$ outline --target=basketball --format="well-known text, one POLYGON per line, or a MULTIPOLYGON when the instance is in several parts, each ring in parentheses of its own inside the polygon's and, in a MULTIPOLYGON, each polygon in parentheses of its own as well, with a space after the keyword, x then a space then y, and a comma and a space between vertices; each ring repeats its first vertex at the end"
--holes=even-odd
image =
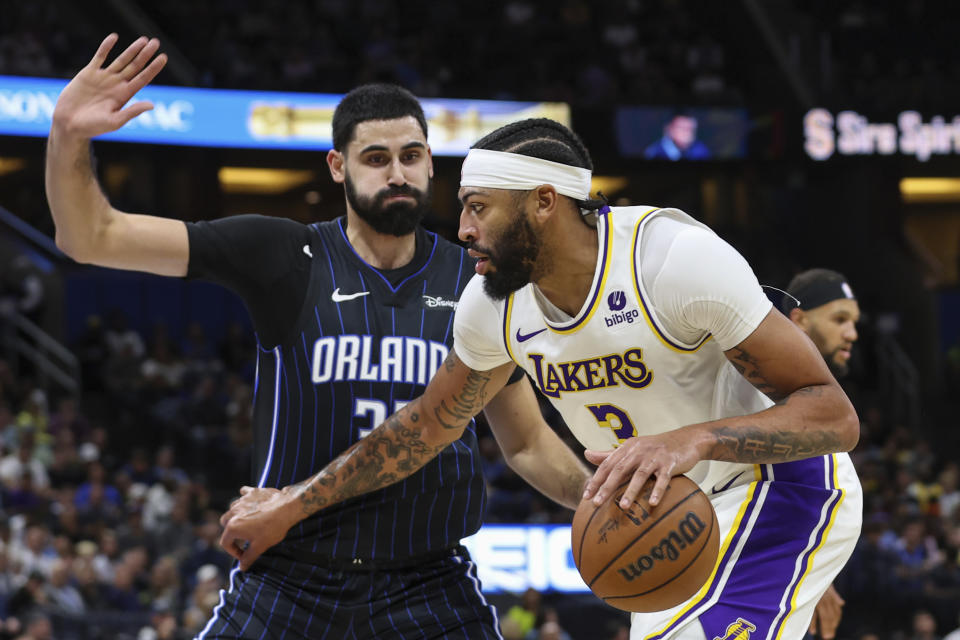
POLYGON ((592 500, 581 501, 572 524, 572 552, 580 574, 593 593, 612 606, 626 611, 641 612, 661 611, 679 604, 693 596, 705 583, 716 564, 719 548, 719 526, 715 512, 708 498, 693 481, 682 475, 672 478, 659 504, 652 508, 648 501, 654 480, 648 480, 639 496, 627 510, 621 509, 618 504, 629 483, 624 481, 602 505, 595 506, 592 500))

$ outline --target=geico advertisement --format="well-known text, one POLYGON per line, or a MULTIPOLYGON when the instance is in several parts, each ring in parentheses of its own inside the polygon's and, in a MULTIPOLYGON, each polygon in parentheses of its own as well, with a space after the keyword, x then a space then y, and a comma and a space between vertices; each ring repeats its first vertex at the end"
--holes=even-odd
POLYGON ((955 116, 949 121, 939 114, 926 121, 917 111, 903 111, 896 117, 896 123, 886 122, 872 122, 865 116, 850 110, 840 111, 835 115, 824 108, 816 108, 807 112, 803 119, 804 139, 804 149, 808 156, 816 160, 826 160, 837 154, 843 156, 893 155, 897 153, 914 157, 920 161, 926 161, 934 155, 950 155, 960 153, 960 116, 955 116))
MULTIPOLYGON (((105 140, 211 147, 281 148, 307 150, 328 150, 332 145, 332 115, 342 95, 201 89, 158 85, 145 87, 131 101, 150 100, 155 108, 139 116, 119 130, 102 136, 105 140)), ((471 144, 484 135, 510 122, 530 117, 546 117, 570 125, 570 107, 563 103, 515 102, 484 100, 424 99, 422 103, 428 123, 428 140, 435 155, 465 155, 471 144)), ((57 97, 66 84, 66 80, 0 76, 0 135, 44 136, 48 134, 57 97)))
POLYGON ((521 592, 530 587, 543 591, 584 592, 589 590, 581 578, 573 560, 571 549, 571 530, 569 525, 485 525, 477 533, 463 541, 476 564, 483 591, 488 592, 508 591, 521 592))

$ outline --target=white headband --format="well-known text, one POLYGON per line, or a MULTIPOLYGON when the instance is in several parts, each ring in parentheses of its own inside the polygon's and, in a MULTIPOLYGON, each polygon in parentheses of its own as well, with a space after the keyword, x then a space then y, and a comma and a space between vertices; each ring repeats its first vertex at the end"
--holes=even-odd
POLYGON ((462 165, 461 186, 480 187, 515 190, 530 190, 545 184, 551 184, 558 193, 579 200, 585 200, 589 197, 592 172, 586 169, 538 158, 506 152, 481 149, 470 149, 462 165))

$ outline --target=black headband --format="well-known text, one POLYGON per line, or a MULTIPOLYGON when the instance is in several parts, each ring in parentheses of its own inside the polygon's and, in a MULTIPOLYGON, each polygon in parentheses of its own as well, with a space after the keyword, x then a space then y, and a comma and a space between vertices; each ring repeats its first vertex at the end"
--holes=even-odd
POLYGON ((781 303, 782 311, 786 314, 795 307, 805 310, 813 309, 838 299, 855 299, 854 293, 844 277, 836 273, 832 273, 815 278, 810 281, 788 289, 788 294, 781 303))

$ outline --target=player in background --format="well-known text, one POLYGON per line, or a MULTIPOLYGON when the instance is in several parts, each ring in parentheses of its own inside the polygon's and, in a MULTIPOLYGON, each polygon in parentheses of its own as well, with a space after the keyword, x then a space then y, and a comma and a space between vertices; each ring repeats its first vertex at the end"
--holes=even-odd
MULTIPOLYGON (((105 199, 91 167, 90 138, 119 128, 151 105, 145 102, 126 103, 158 74, 166 60, 156 39, 139 38, 108 64, 107 57, 118 38, 111 34, 63 91, 56 105, 48 145, 46 184, 59 247, 77 261, 171 276, 213 280, 239 293, 251 314, 258 339, 258 372, 255 386, 253 486, 278 488, 310 477, 398 408, 422 393, 433 372, 443 364, 452 341, 455 304, 470 278, 472 265, 464 250, 418 225, 429 204, 433 169, 423 109, 409 92, 391 85, 365 85, 344 96, 333 118, 334 149, 325 156, 333 181, 345 185, 346 215, 329 222, 303 225, 291 220, 248 215, 194 223, 118 211, 105 199)), ((469 420, 444 446, 432 451, 430 463, 403 468, 388 488, 349 500, 299 523, 252 568, 237 566, 200 638, 328 637, 403 638, 500 638, 496 615, 481 593, 474 565, 459 540, 480 528, 485 498, 476 434, 469 420)), ((532 486, 568 507, 575 507, 589 472, 542 419, 532 388, 523 376, 491 402, 490 425, 509 462, 532 486), (504 429, 504 418, 517 423, 504 429)), ((360 473, 377 473, 377 466, 366 466, 360 473)))
MULTIPOLYGON (((780 307, 786 315, 811 338, 833 374, 838 379, 848 375, 852 348, 858 337, 856 325, 860 317, 859 305, 847 280, 842 274, 828 269, 816 268, 799 273, 790 281, 780 307)), ((809 632, 824 640, 833 640, 840 622, 845 601, 831 584, 815 608, 809 632)))

